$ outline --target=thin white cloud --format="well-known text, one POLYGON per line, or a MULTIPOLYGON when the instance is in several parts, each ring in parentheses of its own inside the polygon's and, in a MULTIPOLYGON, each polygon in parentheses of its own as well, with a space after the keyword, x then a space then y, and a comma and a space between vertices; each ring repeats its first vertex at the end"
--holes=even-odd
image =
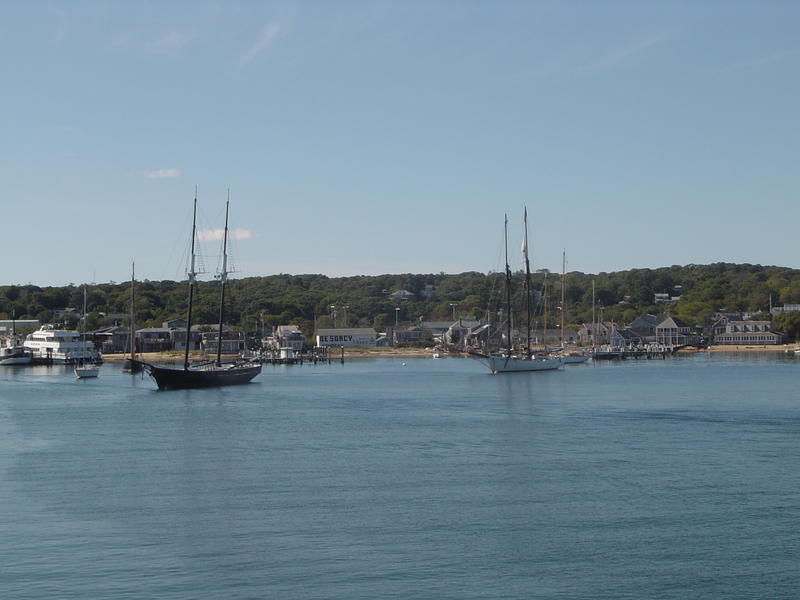
POLYGON ((754 69, 767 65, 800 56, 800 48, 792 48, 764 56, 758 57, 735 64, 723 69, 723 72, 727 72, 754 69))
POLYGON ((576 76, 622 69, 637 63, 646 58, 648 53, 654 48, 666 42, 672 38, 671 34, 664 32, 645 35, 641 35, 631 39, 621 45, 596 53, 596 58, 590 59, 573 56, 557 56, 542 58, 531 68, 519 74, 522 78, 545 79, 562 76, 576 76))
POLYGON ((275 42, 279 37, 285 33, 286 27, 277 21, 266 23, 259 37, 239 58, 239 66, 243 67, 253 60, 275 42))
POLYGON ((160 169, 149 171, 145 173, 145 177, 149 179, 157 179, 174 178, 180 176, 180 169, 176 168, 170 168, 168 169, 160 169))
POLYGON ((187 46, 197 37, 197 33, 192 31, 181 31, 173 29, 167 32, 160 37, 147 43, 147 47, 150 51, 158 53, 169 53, 176 52, 187 46))
POLYGON ((643 58, 650 49, 663 43, 670 39, 669 35, 665 33, 656 33, 644 36, 639 36, 629 41, 624 45, 614 48, 602 55, 593 63, 589 65, 589 69, 593 70, 604 71, 621 68, 629 65, 643 58))
MULTIPOLYGON (((224 229, 203 229, 197 231, 197 240, 200 242, 222 241, 224 234, 224 229)), ((251 230, 240 228, 236 228, 234 229, 229 229, 228 233, 229 239, 238 241, 250 239, 252 236, 251 230)))

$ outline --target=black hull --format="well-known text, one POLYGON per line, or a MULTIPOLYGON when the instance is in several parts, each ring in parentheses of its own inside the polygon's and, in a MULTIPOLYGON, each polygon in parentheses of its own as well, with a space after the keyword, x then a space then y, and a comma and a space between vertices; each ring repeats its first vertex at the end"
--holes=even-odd
POLYGON ((138 373, 144 371, 144 363, 134 359, 126 358, 123 364, 123 371, 134 373, 138 373))
POLYGON ((244 384, 248 383, 261 372, 261 364, 253 365, 222 367, 214 367, 202 369, 191 369, 160 367, 146 363, 140 363, 157 383, 158 388, 162 390, 181 389, 190 389, 244 384))

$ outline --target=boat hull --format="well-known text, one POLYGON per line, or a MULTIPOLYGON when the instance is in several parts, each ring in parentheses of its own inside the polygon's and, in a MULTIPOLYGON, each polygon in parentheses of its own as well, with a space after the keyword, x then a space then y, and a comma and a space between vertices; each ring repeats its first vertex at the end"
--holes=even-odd
POLYGON ((564 364, 578 364, 587 362, 589 358, 587 355, 568 355, 570 354, 562 356, 564 364))
POLYGON ((141 363, 155 381, 159 390, 205 388, 244 384, 248 383, 261 372, 261 364, 253 365, 209 368, 203 369, 159 367, 148 363, 141 363))
POLYGON ((559 369, 563 364, 561 357, 538 357, 534 356, 530 358, 488 355, 476 352, 469 352, 470 356, 479 360, 485 364, 493 374, 517 372, 530 372, 547 371, 559 369))
POLYGON ((99 375, 99 367, 91 365, 93 366, 88 366, 76 367, 74 370, 77 379, 92 378, 97 378, 99 375))
POLYGON ((126 358, 123 364, 123 371, 134 373, 138 373, 144 371, 144 363, 134 359, 126 358))
POLYGON ((9 355, 5 355, 0 361, 0 365, 24 365, 32 363, 32 358, 30 354, 24 352, 20 352, 9 355))

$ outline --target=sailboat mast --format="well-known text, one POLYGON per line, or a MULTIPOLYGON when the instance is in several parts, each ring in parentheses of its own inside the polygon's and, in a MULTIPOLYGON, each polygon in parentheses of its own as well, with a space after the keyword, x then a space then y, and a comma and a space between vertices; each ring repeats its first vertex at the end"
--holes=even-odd
POLYGON ((528 249, 528 236, 527 213, 527 207, 525 207, 524 214, 524 239, 523 252, 525 264, 525 284, 526 306, 526 356, 530 359, 531 353, 531 278, 528 249))
POLYGON ((130 358, 133 359, 135 354, 135 339, 134 316, 135 285, 134 287, 135 277, 135 263, 132 263, 131 290, 130 319, 130 358))
POLYGON ((547 351, 547 312, 548 308, 547 303, 547 272, 545 269, 544 273, 543 286, 543 334, 542 338, 545 352, 547 351))
POLYGON ((593 347, 597 345, 596 341, 597 335, 597 326, 594 308, 594 279, 592 279, 592 345, 593 347))
POLYGON ((83 339, 85 339, 86 314, 87 300, 87 294, 86 287, 84 284, 83 295, 83 303, 82 320, 82 324, 81 331, 83 339))
POLYGON ((504 224, 505 267, 506 308, 507 326, 507 345, 508 355, 510 358, 512 351, 512 339, 511 310, 511 272, 508 257, 508 222, 507 215, 504 215, 505 219, 504 224))
POLYGON ((566 287, 565 272, 565 250, 562 250, 562 264, 561 295, 561 344, 562 350, 565 346, 565 333, 564 329, 565 319, 565 291, 566 287))
POLYGON ((228 226, 229 194, 228 190, 228 199, 226 202, 226 211, 223 243, 222 266, 219 277, 221 282, 221 292, 219 314, 219 322, 217 358, 217 366, 221 367, 221 362, 222 334, 224 315, 224 310, 225 290, 227 279, 227 248, 228 226))
POLYGON ((189 370, 189 350, 192 320, 193 294, 196 280, 195 261, 196 216, 197 196, 197 188, 195 194, 193 212, 193 218, 191 239, 190 262, 190 269, 188 273, 189 283, 189 297, 187 315, 187 321, 185 345, 184 370, 189 370))

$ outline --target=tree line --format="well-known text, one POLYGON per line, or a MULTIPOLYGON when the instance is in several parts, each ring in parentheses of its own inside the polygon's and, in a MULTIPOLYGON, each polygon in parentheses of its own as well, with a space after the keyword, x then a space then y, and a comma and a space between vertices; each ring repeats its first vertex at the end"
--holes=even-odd
MULTIPOLYGON (((316 327, 343 327, 374 327, 382 330, 397 323, 406 326, 424 321, 448 321, 454 316, 496 319, 503 302, 503 273, 466 272, 458 274, 405 274, 332 278, 318 274, 293 275, 285 274, 230 280, 226 300, 226 324, 253 333, 282 324, 297 324, 310 336, 316 327), (389 295, 402 289, 415 294, 408 300, 396 300, 389 295), (426 288, 435 292, 425 298, 426 288)), ((625 324, 644 313, 662 314, 667 311, 698 330, 708 323, 714 313, 743 311, 768 313, 770 306, 800 303, 800 271, 784 267, 745 264, 715 263, 588 274, 570 271, 563 282, 561 274, 540 270, 531 277, 540 320, 545 307, 549 324, 559 322, 563 287, 565 317, 568 327, 590 322, 602 312, 604 320, 625 324), (681 299, 669 304, 655 304, 655 293, 679 294, 681 299)), ((55 318, 53 310, 71 307, 82 310, 84 289, 82 285, 43 287, 32 285, 0 286, 0 318, 37 319, 43 323, 63 322, 68 328, 77 326, 75 313, 55 318)), ((136 281, 134 313, 137 327, 153 327, 185 315, 188 294, 186 281, 136 281)), ((127 326, 131 295, 131 283, 103 283, 87 285, 87 331, 111 324, 108 315, 126 315, 116 321, 127 326)), ((201 282, 195 290, 195 323, 213 323, 218 319, 219 281, 201 282)), ((794 338, 800 333, 800 314, 788 313, 776 316, 773 328, 794 338)), ((523 275, 514 273, 511 297, 516 308, 524 305, 523 275)))

